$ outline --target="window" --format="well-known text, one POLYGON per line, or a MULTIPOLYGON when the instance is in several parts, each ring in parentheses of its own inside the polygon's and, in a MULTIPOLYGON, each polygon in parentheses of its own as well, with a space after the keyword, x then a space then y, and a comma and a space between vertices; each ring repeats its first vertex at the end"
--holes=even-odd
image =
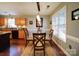
POLYGON ((62 9, 57 12, 57 13, 52 16, 52 27, 54 31, 54 35, 60 39, 61 40, 65 42, 66 42, 66 7, 63 7, 62 9))
POLYGON ((16 27, 15 23, 15 19, 13 18, 9 18, 8 21, 8 28, 15 28, 16 27))

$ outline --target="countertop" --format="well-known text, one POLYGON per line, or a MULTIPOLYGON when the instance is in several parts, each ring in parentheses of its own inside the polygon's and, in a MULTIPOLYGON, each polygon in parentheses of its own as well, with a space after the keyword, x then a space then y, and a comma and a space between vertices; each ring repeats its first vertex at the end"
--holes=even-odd
POLYGON ((27 28, 0 28, 0 30, 22 30, 27 28))
POLYGON ((12 33, 10 32, 0 32, 0 35, 8 33, 12 33))

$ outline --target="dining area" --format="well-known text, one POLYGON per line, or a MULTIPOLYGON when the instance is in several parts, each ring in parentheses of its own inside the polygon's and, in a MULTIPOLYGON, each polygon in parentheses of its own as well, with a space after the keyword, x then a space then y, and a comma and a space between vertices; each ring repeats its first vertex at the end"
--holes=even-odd
POLYGON ((12 48, 10 48, 10 56, 19 56, 17 55, 24 56, 52 56, 61 55, 65 55, 61 50, 53 41, 54 37, 53 39, 53 34, 54 30, 50 28, 51 29, 45 29, 46 25, 45 23, 48 23, 44 21, 46 20, 44 18, 40 18, 40 20, 39 22, 36 18, 34 19, 32 24, 28 23, 30 24, 26 25, 28 26, 21 29, 17 29, 20 30, 24 31, 22 32, 24 33, 19 33, 20 35, 20 37, 23 36, 23 38, 17 38, 10 40, 12 41, 10 45, 12 48), (12 53, 12 51, 16 52, 14 53, 12 53), (14 48, 16 50, 13 50, 14 48), (17 47, 18 46, 20 47, 17 47))
POLYGON ((53 41, 53 30, 50 30, 49 32, 49 36, 46 32, 39 31, 32 33, 32 37, 33 35, 32 39, 29 39, 30 35, 27 36, 27 39, 25 39, 25 46, 26 47, 22 48, 22 52, 21 56, 54 56, 61 55, 65 55, 61 50, 53 41), (48 35, 48 39, 46 36, 48 35))
MULTIPOLYGON (((29 49, 33 49, 32 50, 33 53, 29 55, 33 56, 38 55, 42 56, 40 55, 45 56, 46 54, 46 50, 45 52, 46 48, 46 44, 47 45, 49 46, 49 44, 51 49, 53 34, 53 30, 51 29, 46 31, 46 29, 44 29, 45 22, 44 18, 40 18, 38 14, 36 19, 35 17, 35 20, 32 22, 35 24, 30 24, 30 19, 28 22, 29 24, 26 25, 25 21, 24 23, 24 18, 22 18, 23 22, 23 23, 20 21, 22 24, 17 23, 17 22, 16 20, 16 25, 19 26, 19 25, 23 25, 24 27, 17 28, 19 27, 15 28, 2 28, 1 32, 10 32, 9 39, 8 40, 9 44, 8 42, 9 46, 8 51, 5 49, 7 52, 6 54, 12 56, 20 55, 24 55, 29 56, 28 49, 30 52, 31 50, 29 49), (40 51, 38 52, 42 51, 42 53, 36 53, 36 52, 40 51), (17 48, 18 45, 20 48, 17 48), (27 51, 25 54, 24 51, 27 51), (19 54, 15 54, 18 53, 19 50, 19 54), (32 27, 33 25, 34 27, 35 28, 32 27), (31 29, 32 30, 29 29, 30 27, 31 29), (30 47, 30 48, 27 47, 31 46, 30 47), (22 50, 25 49, 27 50, 22 50)), ((0 54, 3 53, 2 51, 0 54)), ((5 51, 4 54, 2 55, 5 55, 5 51)), ((21 19, 20 17, 19 20, 21 19)))
MULTIPOLYGON (((36 28, 37 28, 37 31, 36 32, 33 32, 31 34, 29 34, 30 31, 28 30, 28 28, 23 29, 25 34, 25 39, 24 40, 25 40, 25 46, 27 48, 26 51, 31 43, 31 48, 29 49, 30 51, 29 51, 29 54, 32 49, 32 55, 36 56, 36 55, 39 56, 40 55, 41 56, 42 55, 42 56, 45 56, 46 55, 46 50, 45 50, 46 49, 46 45, 48 45, 49 46, 50 45, 50 48, 53 48, 51 46, 52 45, 53 31, 52 29, 49 30, 49 34, 46 33, 47 33, 42 31, 42 27, 43 27, 43 18, 40 18, 39 20, 36 19, 36 28), (31 36, 33 37, 31 39, 29 38, 31 36), (42 52, 42 53, 36 53, 36 52, 42 52), (31 49, 31 50, 30 50, 31 49)), ((24 52, 22 55, 25 54, 24 52)), ((25 53, 28 54, 28 52, 25 53)), ((38 16, 40 15, 37 16, 39 18, 38 16)), ((33 29, 32 29, 33 30, 33 29)), ((52 49, 51 49, 52 50, 52 49)), ((31 54, 30 55, 31 55, 31 54)))
POLYGON ((53 37, 52 33, 53 33, 52 31, 50 35, 49 33, 49 37, 51 38, 47 39, 46 38, 46 33, 42 32, 41 31, 39 27, 37 33, 32 33, 33 37, 33 39, 28 39, 29 35, 28 31, 24 33, 26 34, 25 42, 26 41, 25 47, 29 47, 27 46, 31 43, 29 42, 33 43, 31 44, 33 48, 34 52, 33 53, 34 57, 36 54, 37 56, 36 51, 42 51, 44 53, 42 53, 45 57, 45 49, 46 43, 47 41, 49 45, 50 44, 51 47, 52 35, 53 37))
MULTIPOLYGON (((2 28, 1 32, 8 32, 9 30, 10 34, 10 38, 9 36, 10 39, 8 40, 9 42, 9 46, 11 46, 7 49, 9 50, 4 50, 7 52, 4 52, 4 51, 0 53, 0 55, 16 56, 52 56, 61 55, 65 55, 61 50, 53 41, 54 38, 53 37, 54 30, 48 25, 53 25, 51 24, 47 21, 46 22, 47 18, 48 17, 40 17, 38 14, 36 19, 36 17, 28 17, 27 24, 26 24, 24 20, 26 18, 22 18, 23 22, 20 21, 18 24, 16 20, 16 25, 19 27, 15 28, 10 28, 12 29, 8 28, 7 29, 7 30, 2 28), (18 26, 21 25, 21 27, 18 26), (32 19, 29 19, 30 18, 32 19)), ((21 18, 17 19, 20 20, 20 19, 21 18)))

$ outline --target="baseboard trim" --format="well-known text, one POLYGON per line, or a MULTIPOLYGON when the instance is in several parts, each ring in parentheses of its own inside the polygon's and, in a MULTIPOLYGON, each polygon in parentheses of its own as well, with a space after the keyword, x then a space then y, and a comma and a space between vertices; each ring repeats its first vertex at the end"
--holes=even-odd
POLYGON ((63 51, 66 55, 66 56, 70 56, 70 54, 65 50, 53 39, 52 41, 63 51))

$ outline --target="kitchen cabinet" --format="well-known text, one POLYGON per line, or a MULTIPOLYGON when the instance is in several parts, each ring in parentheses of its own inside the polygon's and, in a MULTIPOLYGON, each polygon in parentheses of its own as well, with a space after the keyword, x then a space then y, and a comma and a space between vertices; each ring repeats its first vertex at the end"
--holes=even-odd
POLYGON ((15 22, 17 26, 21 26, 26 25, 26 19, 24 18, 16 18, 15 21, 17 22, 15 22))
POLYGON ((0 26, 6 25, 5 24, 5 18, 0 18, 0 26))
POLYGON ((24 30, 19 30, 19 37, 20 39, 23 38, 21 39, 25 38, 25 35, 24 30))
POLYGON ((18 39, 18 30, 12 30, 12 39, 18 39))
POLYGON ((15 39, 24 39, 25 38, 25 34, 23 30, 12 30, 12 38, 15 39))
POLYGON ((18 30, 16 29, 17 30, 11 29, 13 30, 7 29, 8 30, 4 29, 0 32, 10 32, 11 33, 10 36, 11 39, 18 39, 16 40, 20 39, 24 39, 25 37, 25 33, 23 29, 18 30))

